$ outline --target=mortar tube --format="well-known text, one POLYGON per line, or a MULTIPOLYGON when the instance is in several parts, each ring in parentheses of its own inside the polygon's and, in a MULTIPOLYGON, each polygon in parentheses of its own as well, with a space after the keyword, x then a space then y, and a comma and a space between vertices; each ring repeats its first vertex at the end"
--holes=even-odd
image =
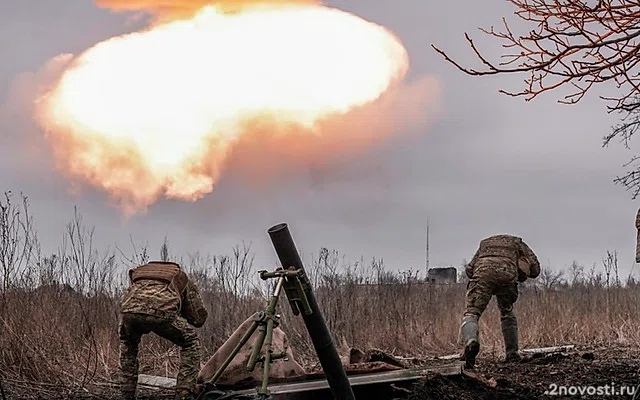
POLYGON ((340 360, 335 344, 318 305, 310 283, 299 254, 286 223, 281 223, 268 228, 268 233, 281 264, 283 268, 294 267, 303 272, 299 278, 303 285, 308 302, 312 311, 310 315, 300 312, 312 341, 315 350, 335 400, 356 400, 345 370, 340 360))

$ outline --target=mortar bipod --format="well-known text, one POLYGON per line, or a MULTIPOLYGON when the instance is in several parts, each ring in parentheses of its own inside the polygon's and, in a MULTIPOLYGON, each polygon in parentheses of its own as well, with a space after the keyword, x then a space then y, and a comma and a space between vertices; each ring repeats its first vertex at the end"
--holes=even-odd
POLYGON ((294 268, 286 269, 279 268, 272 272, 264 270, 258 271, 262 280, 277 278, 276 284, 268 303, 265 311, 255 312, 253 322, 229 355, 210 380, 206 384, 214 385, 222 375, 228 366, 251 337, 258 329, 258 336, 246 366, 247 371, 252 372, 259 361, 263 364, 263 376, 261 385, 257 390, 259 396, 263 398, 269 398, 268 382, 271 362, 278 359, 286 359, 286 349, 279 353, 273 354, 272 347, 273 329, 279 325, 280 315, 275 313, 280 294, 284 288, 294 315, 298 315, 301 308, 306 315, 310 314, 311 310, 298 277, 300 272, 294 268), (265 348, 265 354, 260 356, 263 344, 265 348))

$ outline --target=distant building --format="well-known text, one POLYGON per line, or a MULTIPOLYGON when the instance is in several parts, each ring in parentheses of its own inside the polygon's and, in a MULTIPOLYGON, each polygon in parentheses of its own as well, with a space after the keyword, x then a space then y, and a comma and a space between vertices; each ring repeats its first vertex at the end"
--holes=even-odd
POLYGON ((457 269, 454 267, 435 267, 429 269, 427 275, 427 282, 431 283, 448 284, 457 284, 457 269))

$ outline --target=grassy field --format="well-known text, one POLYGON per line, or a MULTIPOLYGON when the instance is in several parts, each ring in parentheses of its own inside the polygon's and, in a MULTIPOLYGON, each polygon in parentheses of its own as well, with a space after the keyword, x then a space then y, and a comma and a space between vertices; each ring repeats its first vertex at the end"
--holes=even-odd
MULTIPOLYGON (((3 389, 24 393, 25 397, 61 397, 60 393, 81 393, 88 397, 115 380, 118 367, 118 299, 125 285, 127 268, 150 259, 167 258, 181 263, 198 283, 209 311, 209 319, 199 331, 206 360, 247 317, 264 307, 270 287, 256 277, 250 246, 239 246, 230 250, 228 255, 193 255, 182 257, 171 255, 169 247, 155 250, 136 247, 130 256, 114 250, 103 252, 93 247, 93 230, 85 227, 79 214, 70 222, 57 255, 43 255, 39 250, 36 227, 28 213, 28 205, 7 197, 1 205, 0 233, 3 239, 0 249, 0 375, 3 389)), ((378 260, 349 263, 336 251, 320 249, 314 257, 304 260, 325 318, 341 349, 351 346, 363 349, 377 348, 399 355, 423 356, 451 354, 458 351, 458 329, 464 306, 465 283, 446 285, 424 283, 416 272, 391 270, 378 260)), ((640 287, 633 278, 619 279, 616 254, 608 252, 601 266, 586 270, 576 265, 565 271, 553 272, 545 266, 539 280, 522 285, 516 309, 520 327, 521 348, 571 343, 603 346, 640 345, 640 287)), ((143 338, 140 356, 140 372, 168 376, 177 374, 178 349, 156 337, 149 335, 143 338)), ((305 366, 316 362, 302 319, 293 316, 286 302, 282 300, 280 309, 283 325, 298 360, 305 366)), ((481 321, 481 337, 484 353, 502 354, 502 345, 497 308, 493 300, 481 321)))

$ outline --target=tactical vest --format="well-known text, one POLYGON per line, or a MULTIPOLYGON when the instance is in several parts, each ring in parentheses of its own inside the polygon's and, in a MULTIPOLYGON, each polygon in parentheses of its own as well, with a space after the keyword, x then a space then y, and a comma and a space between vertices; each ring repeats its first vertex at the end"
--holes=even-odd
POLYGON ((479 247, 479 252, 478 256, 481 258, 488 257, 502 257, 510 259, 517 265, 518 259, 520 255, 520 249, 519 242, 521 239, 517 237, 505 235, 496 235, 482 240, 479 247))
POLYGON ((133 269, 129 270, 129 275, 131 283, 134 283, 141 280, 152 280, 167 283, 171 289, 181 296, 187 286, 188 280, 186 273, 182 270, 178 264, 170 262, 153 261, 149 263, 133 269))
POLYGON ((531 264, 532 260, 530 260, 522 253, 521 248, 522 239, 516 236, 504 235, 497 235, 480 241, 479 257, 503 257, 512 260, 522 274, 527 277, 532 277, 532 275, 536 273, 533 269, 531 264))

